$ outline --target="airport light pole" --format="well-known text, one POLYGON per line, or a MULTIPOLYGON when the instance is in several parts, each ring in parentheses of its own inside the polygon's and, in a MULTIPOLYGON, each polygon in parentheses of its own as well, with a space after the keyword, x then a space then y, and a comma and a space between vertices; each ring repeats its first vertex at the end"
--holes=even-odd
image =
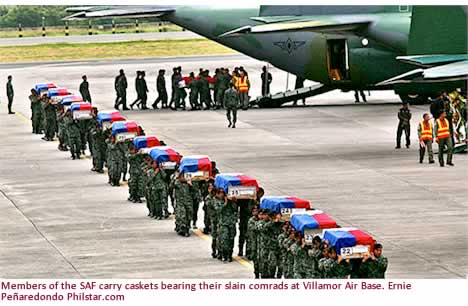
POLYGON ((45 37, 46 35, 45 21, 45 17, 43 15, 42 18, 42 37, 45 37))

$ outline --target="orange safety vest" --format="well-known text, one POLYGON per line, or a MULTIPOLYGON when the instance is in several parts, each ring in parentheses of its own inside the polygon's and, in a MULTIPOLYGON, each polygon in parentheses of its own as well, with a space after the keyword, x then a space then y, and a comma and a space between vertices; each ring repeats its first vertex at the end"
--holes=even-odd
POLYGON ((243 76, 238 78, 238 86, 239 92, 248 92, 249 90, 248 82, 248 78, 247 76, 243 76))
POLYGON ((421 128, 421 138, 420 140, 424 141, 428 140, 432 141, 433 139, 433 128, 431 123, 429 121, 427 127, 424 121, 423 120, 420 124, 421 128))
POLYGON ((239 78, 235 75, 233 73, 231 81, 234 85, 235 88, 238 89, 239 78))
POLYGON ((449 123, 447 119, 444 119, 443 123, 440 119, 437 119, 438 130, 437 137, 438 139, 442 139, 449 138, 450 136, 449 123))

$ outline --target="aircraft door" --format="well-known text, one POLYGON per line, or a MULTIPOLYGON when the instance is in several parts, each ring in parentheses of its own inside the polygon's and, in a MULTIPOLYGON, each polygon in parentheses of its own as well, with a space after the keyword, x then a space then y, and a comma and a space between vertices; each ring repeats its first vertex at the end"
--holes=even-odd
POLYGON ((347 41, 346 39, 331 39, 327 41, 327 65, 328 73, 329 77, 332 82, 336 82, 349 80, 349 59, 347 41))

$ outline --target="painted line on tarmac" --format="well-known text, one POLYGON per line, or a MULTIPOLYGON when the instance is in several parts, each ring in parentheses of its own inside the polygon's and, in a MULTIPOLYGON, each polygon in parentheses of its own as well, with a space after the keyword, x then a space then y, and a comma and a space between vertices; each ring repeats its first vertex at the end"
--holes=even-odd
MULTIPOLYGON (((233 259, 243 266, 249 270, 253 272, 254 270, 253 266, 251 263, 244 259, 238 256, 234 256, 233 259)), ((211 237, 201 232, 200 230, 196 229, 192 229, 192 232, 196 235, 202 239, 206 241, 211 241, 212 239, 211 237)))

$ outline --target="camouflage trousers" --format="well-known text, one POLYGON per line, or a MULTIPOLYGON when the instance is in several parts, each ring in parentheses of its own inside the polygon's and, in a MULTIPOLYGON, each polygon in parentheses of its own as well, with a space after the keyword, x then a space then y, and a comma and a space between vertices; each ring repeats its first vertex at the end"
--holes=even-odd
POLYGON ((246 242, 246 255, 247 259, 252 260, 256 257, 256 251, 257 247, 256 242, 256 238, 254 234, 255 233, 252 233, 248 232, 247 235, 248 238, 246 242))
POLYGON ((210 225, 212 241, 211 248, 212 246, 212 252, 215 253, 220 253, 218 239, 219 239, 218 226, 219 228, 218 220, 211 218, 210 219, 210 225))
POLYGON ((183 233, 188 233, 190 228, 191 221, 193 213, 192 200, 188 200, 190 201, 176 202, 176 227, 178 224, 178 230, 183 233))
POLYGON ((105 160, 106 150, 104 149, 102 149, 96 146, 93 146, 93 150, 92 154, 93 160, 93 165, 96 170, 99 171, 103 170, 105 160))
POLYGON ((78 137, 68 137, 68 141, 69 143, 70 149, 72 156, 74 156, 78 157, 79 154, 80 156, 81 142, 79 135, 78 137))
POLYGON ((166 189, 157 189, 153 188, 151 191, 151 200, 150 211, 152 215, 158 217, 162 217, 165 213, 167 210, 167 193, 166 189))
POLYGON ((45 131, 45 137, 48 138, 53 139, 55 135, 55 128, 54 121, 49 119, 44 122, 46 122, 45 131))
POLYGON ((32 125, 33 133, 38 134, 40 134, 43 129, 43 122, 42 113, 40 112, 33 112, 31 120, 32 120, 32 125))
POLYGON ((144 188, 144 195, 146 200, 146 204, 149 214, 149 216, 152 216, 152 197, 151 188, 145 185, 144 188))
POLYGON ((242 214, 239 220, 239 239, 238 243, 239 251, 242 250, 243 250, 245 242, 247 239, 248 235, 247 231, 248 227, 248 221, 249 217, 247 216, 242 216, 242 214))
POLYGON ((119 184, 121 171, 122 166, 120 161, 115 161, 109 162, 108 167, 109 175, 112 182, 116 184, 119 184))
POLYGON ((143 191, 144 187, 143 178, 141 174, 130 174, 130 177, 128 181, 129 189, 129 194, 131 199, 139 199, 144 196, 143 195, 143 191))
MULTIPOLYGON (((275 250, 269 249, 266 253, 267 258, 264 262, 264 269, 262 272, 262 278, 275 278, 277 271, 277 270, 279 263, 279 259, 278 252, 275 250)), ((282 268, 281 271, 281 276, 278 277, 281 278, 282 274, 282 268)))
POLYGON ((234 241, 236 234, 236 225, 234 224, 227 225, 225 224, 220 224, 219 227, 219 239, 220 245, 219 247, 221 251, 222 257, 227 258, 232 257, 232 255, 234 247, 234 241))
POLYGON ((294 276, 294 268, 293 270, 294 264, 294 256, 289 252, 288 252, 285 257, 285 264, 283 268, 283 272, 284 278, 288 279, 292 279, 294 276))

